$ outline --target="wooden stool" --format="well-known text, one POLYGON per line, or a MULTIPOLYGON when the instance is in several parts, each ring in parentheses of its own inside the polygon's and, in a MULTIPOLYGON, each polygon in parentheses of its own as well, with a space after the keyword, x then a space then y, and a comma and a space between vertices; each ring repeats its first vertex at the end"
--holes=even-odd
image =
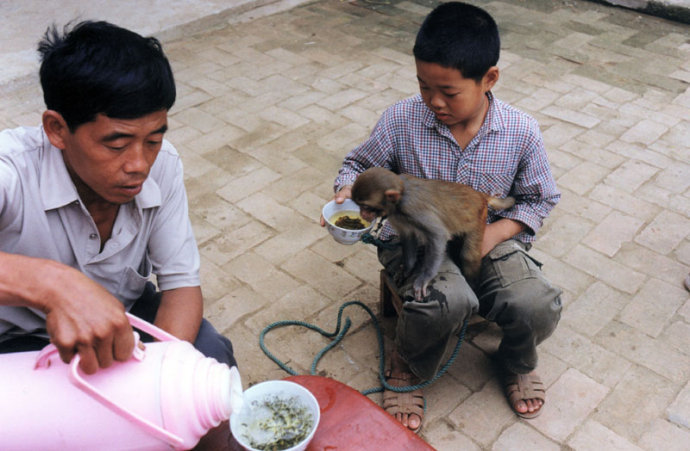
POLYGON ((399 296, 394 282, 386 272, 385 270, 380 270, 380 312, 385 317, 390 317, 400 313, 403 302, 399 296))

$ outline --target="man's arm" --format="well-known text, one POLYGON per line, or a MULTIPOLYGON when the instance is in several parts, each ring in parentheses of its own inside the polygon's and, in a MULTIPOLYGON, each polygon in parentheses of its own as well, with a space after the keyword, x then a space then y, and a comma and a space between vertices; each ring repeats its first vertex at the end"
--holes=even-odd
POLYGON ((51 260, 35 258, 0 252, 0 305, 32 307, 46 314, 46 328, 52 343, 58 348, 61 359, 67 363, 78 353, 81 358, 80 368, 88 374, 92 374, 100 367, 108 367, 114 360, 121 361, 127 360, 131 355, 134 344, 133 333, 126 316, 123 305, 101 286, 73 268, 51 260))
POLYGON ((194 287, 183 287, 162 291, 161 296, 161 303, 156 315, 154 323, 156 326, 170 333, 178 338, 194 343, 197 336, 202 319, 203 311, 203 298, 201 288, 198 286, 194 287))

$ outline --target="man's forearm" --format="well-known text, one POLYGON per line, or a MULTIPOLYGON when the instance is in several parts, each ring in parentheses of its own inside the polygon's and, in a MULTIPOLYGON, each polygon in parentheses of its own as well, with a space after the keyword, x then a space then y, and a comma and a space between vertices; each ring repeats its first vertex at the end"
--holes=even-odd
POLYGON ((53 261, 0 252, 0 305, 8 305, 32 307, 43 310, 47 307, 40 303, 52 297, 40 291, 47 287, 53 284, 38 283, 36 279, 38 275, 44 280, 60 280, 58 273, 72 269, 53 261))
POLYGON ((163 291, 162 294, 161 303, 156 316, 155 325, 181 339, 193 343, 198 333, 203 314, 203 300, 201 288, 197 287, 184 287, 163 291))

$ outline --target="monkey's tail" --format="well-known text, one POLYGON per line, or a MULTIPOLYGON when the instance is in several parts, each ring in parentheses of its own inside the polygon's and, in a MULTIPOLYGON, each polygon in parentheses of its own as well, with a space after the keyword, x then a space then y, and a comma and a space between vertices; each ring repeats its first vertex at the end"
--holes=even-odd
POLYGON ((499 198, 491 196, 488 200, 488 205, 495 210, 502 210, 510 208, 515 204, 515 199, 512 197, 499 198))

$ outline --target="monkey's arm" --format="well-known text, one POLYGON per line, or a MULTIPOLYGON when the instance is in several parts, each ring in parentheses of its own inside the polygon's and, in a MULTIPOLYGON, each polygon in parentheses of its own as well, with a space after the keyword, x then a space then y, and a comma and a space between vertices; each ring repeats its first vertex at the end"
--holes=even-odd
POLYGON ((409 236, 401 236, 401 243, 403 258, 403 266, 404 276, 407 277, 411 274, 417 261, 417 251, 418 243, 414 235, 409 236))
POLYGON ((485 229, 481 247, 481 253, 482 257, 486 256, 496 245, 526 230, 527 226, 521 222, 511 219, 503 218, 489 224, 488 223, 485 229))
POLYGON ((427 296, 427 285, 436 275, 443 259, 450 235, 442 221, 434 214, 430 212, 425 212, 420 215, 418 224, 420 228, 415 231, 417 236, 423 239, 424 250, 421 258, 421 262, 418 266, 417 275, 413 283, 415 297, 418 301, 427 296))

